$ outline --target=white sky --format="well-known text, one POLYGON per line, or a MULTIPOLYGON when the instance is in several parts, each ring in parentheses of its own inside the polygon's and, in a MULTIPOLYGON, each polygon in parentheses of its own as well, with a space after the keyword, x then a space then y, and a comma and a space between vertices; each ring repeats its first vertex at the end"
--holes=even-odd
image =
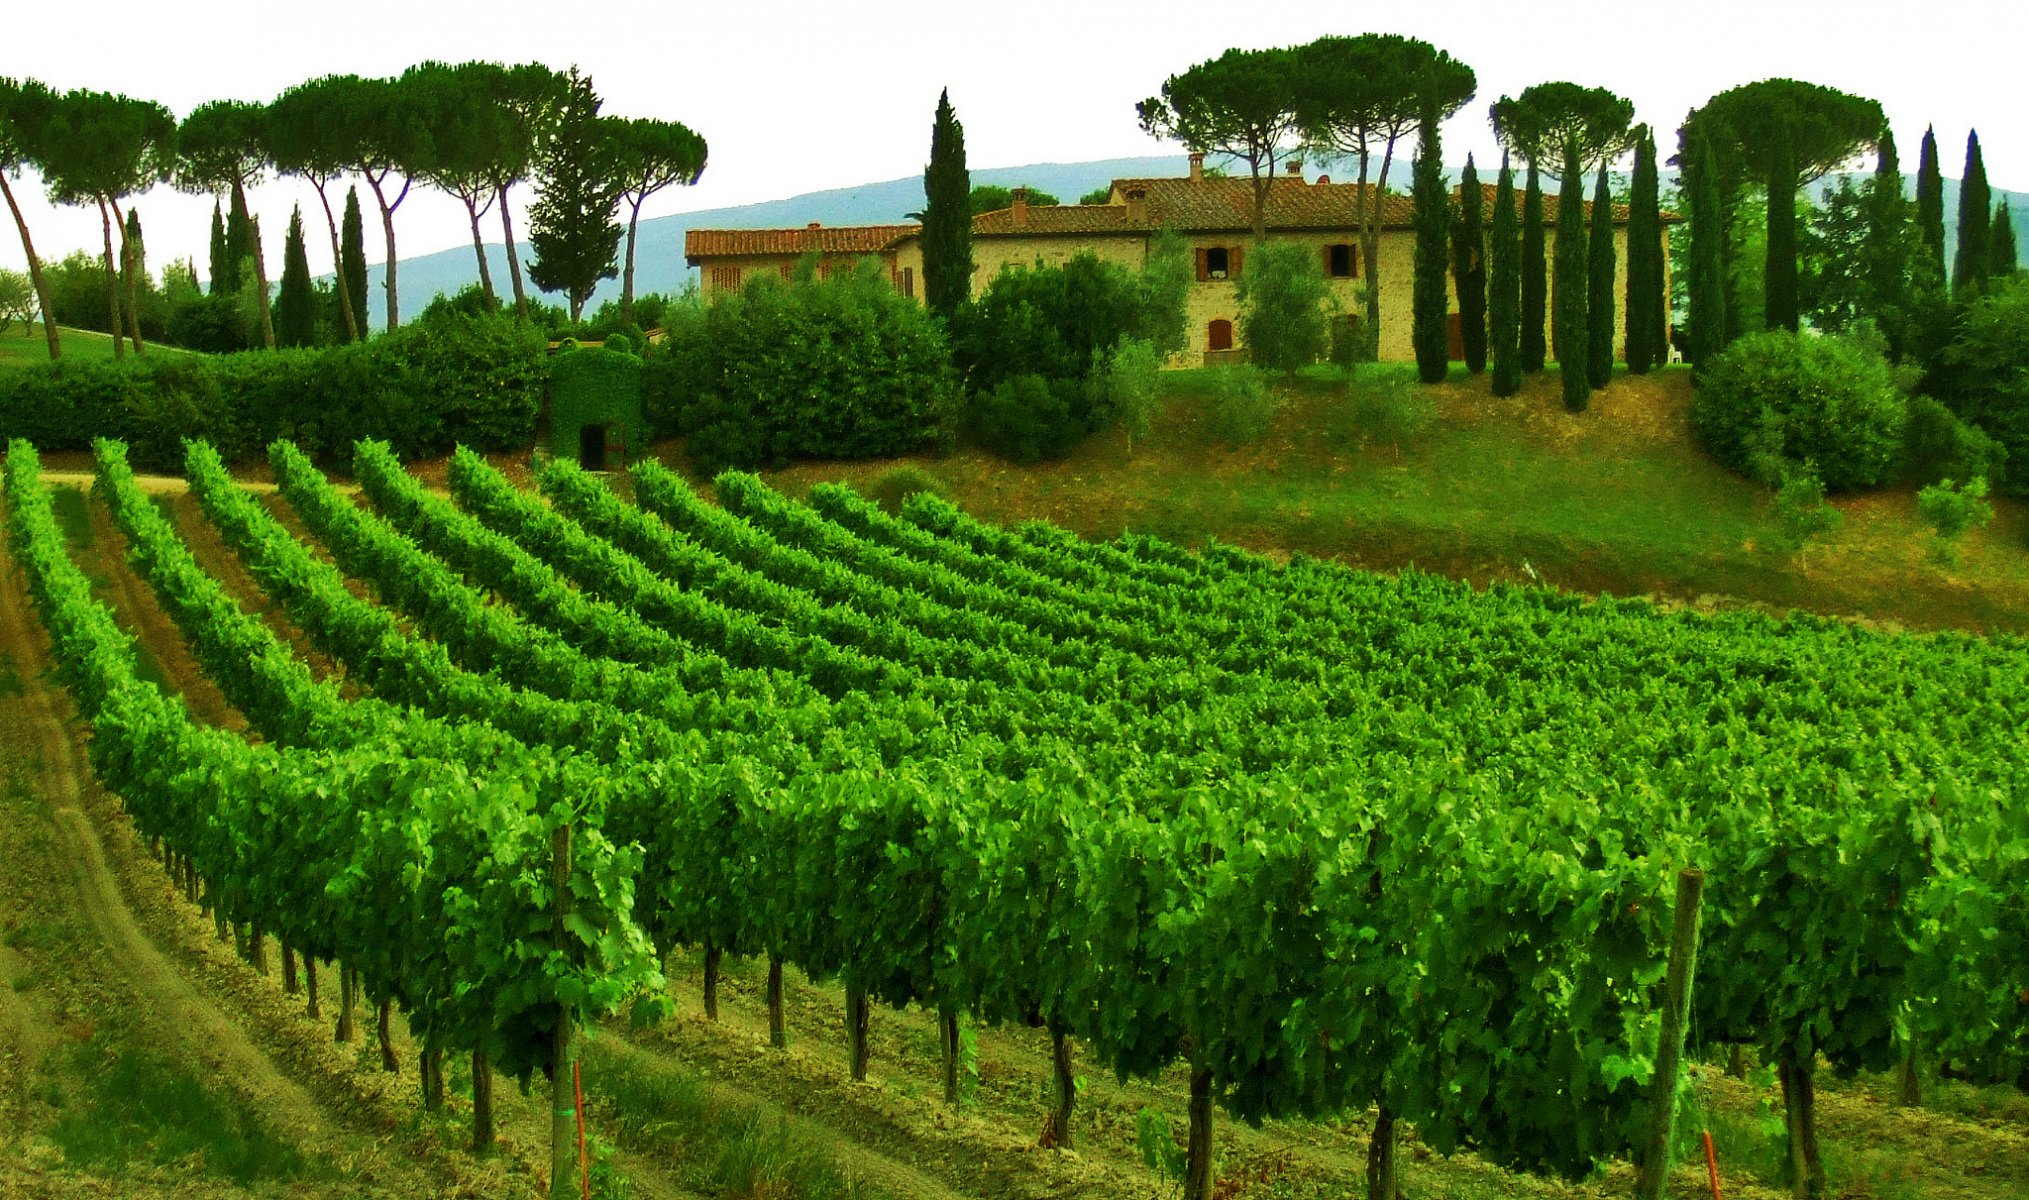
MULTIPOLYGON (((1444 128, 1446 163, 1498 161, 1486 106, 1535 82, 1560 78, 1629 95, 1668 153, 1685 112, 1721 89, 1780 74, 1879 98, 1894 128, 1906 170, 1914 171, 1924 125, 1937 126, 1945 175, 1960 175, 1967 129, 1977 124, 1993 186, 2029 190, 2029 119, 2021 74, 2029 21, 2019 0, 1932 0, 1928 3, 1704 0, 1568 5, 1577 36, 1554 36, 1559 4, 1449 0, 1372 5, 1272 0, 1117 4, 1113 0, 896 3, 679 2, 561 7, 508 0, 484 6, 351 0, 315 4, 110 2, 76 9, 61 5, 13 6, 0 29, 0 73, 156 99, 181 116, 210 98, 269 99, 296 82, 324 73, 394 74, 421 59, 574 62, 593 76, 608 114, 680 119, 710 140, 710 165, 697 187, 664 191, 642 215, 727 206, 921 173, 938 89, 949 85, 974 168, 1178 152, 1139 131, 1133 106, 1169 76, 1230 47, 1296 44, 1327 33, 1396 32, 1425 38, 1475 68, 1480 94, 1444 128)), ((211 201, 159 189, 140 200, 151 268, 187 256, 206 269, 211 201)), ((396 214, 398 250, 404 258, 470 242, 461 206, 420 187, 396 214)), ((39 253, 51 259, 100 242, 96 210, 52 208, 32 177, 17 186, 39 253)), ((266 185, 255 194, 273 278, 280 275, 281 241, 293 204, 304 203, 313 270, 331 266, 313 192, 293 179, 266 185)), ((20 268, 25 260, 10 222, 0 222, 0 265, 20 268)), ((377 219, 365 188, 368 259, 384 257, 377 219)), ((521 189, 516 229, 525 235, 529 189, 521 189)))

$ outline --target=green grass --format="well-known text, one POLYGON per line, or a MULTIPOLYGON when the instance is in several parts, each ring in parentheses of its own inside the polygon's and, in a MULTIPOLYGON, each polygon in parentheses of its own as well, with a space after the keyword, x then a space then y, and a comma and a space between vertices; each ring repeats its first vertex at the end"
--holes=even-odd
MULTIPOLYGON (((26 338, 13 328, 0 335, 0 370, 45 364, 51 361, 41 323, 30 323, 26 338)), ((109 335, 60 326, 59 332, 63 361, 110 361, 113 357, 113 340, 109 335)), ((148 354, 162 353, 181 355, 193 352, 151 342, 146 344, 148 354)))
POLYGON ((242 1184, 263 1180, 287 1180, 322 1174, 323 1170, 296 1147, 274 1135, 242 1101, 219 1088, 210 1087, 185 1068, 146 1045, 103 1032, 73 1048, 75 1075, 81 1081, 79 1093, 51 1093, 62 1113, 50 1135, 71 1165, 116 1169, 137 1162, 174 1164, 242 1184))

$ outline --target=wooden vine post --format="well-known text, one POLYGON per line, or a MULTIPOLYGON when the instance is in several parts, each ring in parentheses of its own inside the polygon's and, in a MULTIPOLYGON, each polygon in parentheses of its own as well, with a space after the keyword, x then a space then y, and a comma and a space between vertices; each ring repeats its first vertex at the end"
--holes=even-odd
POLYGON ((778 1049, 785 1048, 787 1043, 783 995, 783 963, 780 955, 770 952, 767 985, 767 999, 770 1045, 778 1049))
POLYGON ((713 938, 707 937, 704 944, 703 983, 703 1002, 705 1017, 715 1023, 719 1017, 719 987, 721 971, 722 949, 713 938))
POLYGON ((939 1011, 939 1023, 941 1062, 941 1078, 944 1103, 955 1107, 960 1101, 959 1079, 962 1044, 958 1013, 952 1009, 946 1008, 939 1011))
POLYGON ((1215 1177, 1212 1131, 1213 1113, 1212 1073, 1193 1064, 1190 1077, 1185 1177, 1182 1200, 1211 1200, 1215 1177))
POLYGON ((846 1019, 850 1077, 855 1082, 864 1082, 868 1064, 868 1036, 870 1020, 870 1001, 863 986, 849 982, 846 987, 846 1019))
POLYGON ((1674 924, 1647 1126, 1644 1134, 1637 1189, 1638 1200, 1663 1200, 1668 1178, 1670 1146, 1673 1138, 1678 1086, 1692 1002, 1704 877, 1701 870, 1687 869, 1678 873, 1674 924))
POLYGON ((472 1150, 475 1155, 483 1155, 491 1150, 494 1140, 494 1130, 492 1096, 492 1072, 488 1052, 484 1049, 475 1049, 471 1056, 473 1099, 473 1123, 472 1150))
POLYGON ((1076 1094, 1076 1083, 1071 1060, 1071 1047, 1069 1035, 1060 1030, 1052 1029, 1053 1089, 1053 1109, 1050 1116, 1047 1138, 1050 1146, 1062 1150, 1074 1149, 1074 1136, 1071 1124, 1076 1094))
MULTIPOLYGON (((577 1194, 577 1106, 573 1064, 575 1057, 575 1026, 569 1007, 560 1004, 554 1034, 551 1077, 552 1089, 551 1158, 549 1197, 553 1200, 569 1200, 577 1194)), ((571 905, 569 886, 572 852, 569 823, 559 825, 552 835, 552 883, 554 934, 558 947, 564 944, 567 932, 566 924, 571 905)))

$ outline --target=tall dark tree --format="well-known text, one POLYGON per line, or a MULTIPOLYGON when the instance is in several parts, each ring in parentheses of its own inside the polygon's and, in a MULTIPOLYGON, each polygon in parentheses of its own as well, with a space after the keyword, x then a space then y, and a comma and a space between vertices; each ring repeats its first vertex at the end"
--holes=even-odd
POLYGON ((1433 97, 1425 102, 1416 156, 1412 168, 1413 219, 1416 233, 1412 295, 1412 340, 1421 380, 1426 383, 1442 382, 1448 371, 1447 233, 1450 220, 1449 194, 1444 179, 1437 103, 1433 97))
POLYGON ((1473 69, 1427 42, 1395 34, 1371 33, 1354 36, 1327 36, 1295 50, 1298 123, 1310 148, 1321 155, 1350 160, 1357 164, 1356 222, 1358 229, 1365 328, 1377 336, 1381 326, 1381 226, 1394 153, 1404 139, 1419 135, 1425 99, 1435 99, 1442 118, 1449 118, 1473 98, 1478 84, 1473 69))
POLYGON ((1511 396, 1520 390, 1522 378, 1519 337, 1521 272, 1518 222, 1512 172, 1505 152, 1497 186, 1491 243, 1489 250, 1490 266, 1488 306, 1493 395, 1511 396))
POLYGON ((1951 278, 1952 296, 1963 304, 1977 297, 1983 289, 1991 263, 1992 251, 1990 233, 1992 194, 1987 180, 1976 129, 1969 134, 1965 166, 1960 185, 1956 251, 1951 278))
POLYGON ((1615 257, 1612 202, 1607 169, 1602 165, 1597 173, 1589 224, 1587 311, 1588 334, 1587 373, 1591 388, 1605 388, 1610 383, 1615 333, 1615 257))
POLYGON ((1647 125, 1640 126, 1631 185, 1627 256, 1625 357, 1631 374, 1643 374, 1668 360, 1668 337, 1658 171, 1655 141, 1647 125))
POLYGON ((1884 130, 1879 143, 1877 167, 1865 190, 1861 277, 1863 303, 1888 341, 1891 358, 1899 362, 1913 352, 1925 312, 1936 305, 1942 278, 1928 261, 1928 248, 1917 229, 1914 208, 1905 192, 1893 131, 1884 130))
MULTIPOLYGON (((228 234, 228 254, 237 265, 239 248, 234 245, 234 225, 248 209, 245 193, 265 176, 272 162, 267 107, 260 104, 232 101, 216 101, 199 106, 185 118, 178 132, 177 187, 195 194, 226 192, 231 200, 228 234)), ((276 345, 265 260, 258 223, 249 217, 245 228, 250 242, 245 251, 252 261, 264 345, 271 350, 276 345)))
POLYGON ((299 206, 294 209, 285 240, 284 265, 274 310, 278 343, 284 347, 308 347, 316 344, 316 297, 307 258, 301 210, 299 206))
POLYGON ((61 357, 61 346, 45 273, 21 209, 9 183, 9 177, 35 158, 35 142, 45 129, 56 98, 45 86, 35 81, 0 77, 0 198, 4 198, 17 227, 38 308, 42 315, 45 338, 52 362, 61 357))
POLYGON ((347 326, 350 337, 364 341, 369 327, 367 296, 367 264, 364 251, 363 217, 356 187, 348 189, 343 221, 338 273, 344 279, 344 289, 339 293, 343 302, 351 304, 355 317, 347 326))
POLYGON ((137 206, 129 208, 126 214, 125 231, 125 241, 128 256, 131 260, 132 268, 145 283, 149 277, 147 266, 144 236, 137 206))
POLYGON ((1584 219, 1583 170, 1576 136, 1567 138, 1560 187, 1552 285, 1553 333, 1565 407, 1572 412, 1584 412, 1590 400, 1588 303, 1588 243, 1584 219))
POLYGON ((1140 126, 1154 137, 1178 140, 1193 152, 1226 154, 1248 163, 1253 201, 1253 228, 1256 241, 1265 238, 1267 198, 1275 176, 1278 158, 1293 146, 1299 135, 1297 57, 1287 49, 1244 50, 1235 48, 1164 81, 1160 95, 1137 103, 1140 126))
POLYGON ((945 90, 940 95, 933 126, 930 156, 924 175, 925 202, 922 239, 925 305, 948 322, 970 298, 973 269, 971 246, 970 181, 966 163, 963 127, 956 117, 945 90))
POLYGON ((1470 373, 1477 374, 1485 370, 1487 359, 1487 267, 1485 253, 1485 197, 1470 153, 1461 178, 1460 201, 1452 230, 1451 256, 1454 288, 1459 307, 1463 358, 1470 373))
POLYGON ((210 291, 212 295, 227 294, 227 285, 232 274, 227 239, 226 225, 221 205, 215 197, 208 258, 210 291))
POLYGON ((609 125, 607 137, 613 147, 621 199, 628 209, 621 309, 622 323, 632 327, 638 223, 642 205, 649 197, 671 186, 695 184, 705 168, 708 152, 706 140, 679 122, 648 119, 623 120, 605 117, 609 125))
MULTIPOLYGON (((116 358, 124 354, 120 339, 123 273, 113 252, 113 234, 116 227, 125 241, 125 224, 119 201, 144 191, 170 176, 176 161, 177 127, 174 117, 158 103, 76 89, 66 93, 55 104, 38 146, 38 164, 52 200, 68 204, 96 203, 101 214, 108 293, 108 311, 116 358)), ((143 352, 137 314, 138 282, 131 272, 124 275, 128 330, 137 353, 143 352)))
MULTIPOLYGON (((358 130, 347 115, 346 100, 350 87, 345 78, 327 76, 302 83, 283 93, 269 108, 270 147, 278 171, 308 180, 317 193, 324 216, 334 263, 342 262, 339 228, 328 191, 338 175, 361 158, 358 130)), ((354 281, 341 270, 334 277, 338 327, 351 342, 365 337, 365 297, 354 290, 354 281)))
POLYGON ((1532 162, 1528 168, 1521 218, 1520 249, 1520 306, 1519 361, 1523 372, 1532 373, 1543 371, 1547 357, 1546 330, 1548 323, 1548 271, 1546 257, 1546 220, 1539 168, 1532 162))
POLYGON ((568 89, 558 120, 538 152, 536 170, 540 195, 530 213, 532 245, 536 256, 529 266, 529 278, 542 290, 565 293, 574 324, 600 280, 617 277, 620 228, 616 219, 619 196, 614 184, 604 126, 597 117, 601 102, 590 82, 573 68, 568 78, 568 89))
POLYGON ((230 200, 225 226, 225 271, 222 276, 227 294, 237 294, 242 286, 247 268, 253 259, 253 222, 243 195, 233 195, 230 200))
POLYGON ((1700 131, 1692 130, 1683 153, 1690 209, 1690 259, 1687 283, 1689 351, 1687 356, 1696 367, 1704 368, 1727 345, 1725 308, 1727 303, 1724 227, 1725 215, 1719 193, 1718 174, 1708 140, 1700 131))
POLYGON ((2019 251, 2008 200, 2004 197, 1996 207, 1990 229, 1990 242, 1991 250, 1989 270, 1989 278, 1998 279, 2015 274, 2019 268, 2019 251))
POLYGON ((1916 188, 1916 219, 1920 233, 1936 263, 1939 278, 1947 278, 1945 253, 1943 189, 1939 156, 1934 127, 1928 127, 1921 146, 1916 188))
POLYGON ((1767 181, 1767 250, 1764 279, 1765 326, 1769 329, 1785 329, 1795 332, 1799 327, 1796 203, 1796 174, 1787 121, 1777 120, 1771 133, 1767 181))

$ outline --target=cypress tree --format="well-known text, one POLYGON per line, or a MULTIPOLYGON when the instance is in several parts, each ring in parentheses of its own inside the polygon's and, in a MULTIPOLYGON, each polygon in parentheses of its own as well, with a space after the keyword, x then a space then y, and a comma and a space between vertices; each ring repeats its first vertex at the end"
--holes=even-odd
POLYGON ((145 254, 145 245, 138 208, 130 208, 126 215, 125 228, 126 240, 132 256, 133 270, 144 280, 148 279, 145 254))
POLYGON ((1590 222, 1588 252, 1589 260, 1587 300, 1588 337, 1587 371, 1589 384, 1595 389, 1606 387, 1610 383, 1615 333, 1614 287, 1616 270, 1611 197, 1606 166, 1602 163, 1597 175, 1590 222))
POLYGON ((1490 249, 1489 310, 1493 395, 1510 397, 1520 390, 1522 378, 1519 341, 1520 271, 1516 202, 1511 169, 1505 152, 1498 181, 1490 249))
POLYGON ((1444 182, 1438 126, 1441 118, 1436 106, 1426 99, 1423 108, 1418 148, 1412 169, 1413 218, 1416 232, 1412 297, 1412 338, 1420 379, 1426 383, 1442 382, 1448 371, 1447 231, 1450 219, 1449 194, 1444 182))
POLYGON ((1990 278, 1999 279, 2014 274, 2018 269, 2018 247, 2008 200, 2004 197, 1996 207, 1990 233, 1991 253, 1989 271, 1990 278))
POLYGON ((1625 357, 1631 374, 1643 374, 1667 361, 1668 340, 1661 235, 1659 181, 1655 143, 1648 126, 1640 126, 1631 186, 1627 256, 1625 357))
POLYGON ((1706 135, 1700 129, 1685 150, 1691 237, 1688 289, 1689 359, 1700 369, 1725 348, 1726 306, 1725 251, 1723 233, 1725 216, 1721 206, 1716 168, 1706 135))
POLYGON ((1799 328, 1799 304, 1797 270, 1797 236, 1795 206, 1796 176, 1791 136, 1787 122, 1778 119, 1772 136, 1767 183, 1767 253, 1764 270, 1765 328, 1795 331, 1799 328))
POLYGON ((1553 332, 1565 406, 1569 412, 1583 412, 1589 404, 1591 388, 1589 377, 1589 334, 1587 304, 1588 278, 1588 245, 1584 219, 1582 169, 1576 138, 1567 138, 1561 177, 1552 284, 1553 332))
POLYGON ((296 207, 287 231, 283 270, 273 311, 278 344, 284 348, 313 346, 316 342, 316 298, 307 260, 300 206, 296 207))
POLYGON ((1897 146, 1891 130, 1884 129, 1879 145, 1877 169, 1865 188, 1863 244, 1865 277, 1862 292, 1865 313, 1874 317, 1887 342, 1891 359, 1900 362, 1917 352, 1924 329, 1937 305, 1941 277, 1927 244, 1915 227, 1915 207, 1905 193, 1897 146))
POLYGON ((1935 264, 1939 281, 1946 278, 1946 268, 1943 214, 1944 210, 1941 171, 1934 128, 1927 128, 1921 147, 1916 189, 1916 217, 1920 233, 1935 264))
POLYGON ((1473 159, 1470 153, 1462 176, 1458 214, 1452 228, 1452 270, 1461 323, 1463 358, 1470 373, 1477 374, 1485 370, 1487 359, 1487 266, 1485 257, 1484 196, 1473 159))
POLYGON ((252 221, 244 202, 243 194, 235 189, 227 215, 225 250, 227 270, 224 276, 229 285, 227 294, 236 294, 246 282, 252 262, 254 240, 252 221))
POLYGON ((1520 246, 1520 308, 1519 353, 1521 368, 1524 372, 1534 373, 1544 370, 1547 352, 1545 333, 1547 322, 1547 275, 1544 201, 1537 164, 1531 160, 1528 170, 1521 217, 1520 246))
POLYGON ((971 219, 969 173, 967 169, 962 126, 955 116, 946 89, 939 95, 929 159, 924 175, 926 202, 923 218, 924 295, 928 308, 948 321, 970 298, 973 263, 970 241, 971 219))
POLYGON ((214 295, 222 294, 225 285, 231 274, 229 263, 226 232, 222 208, 215 198, 214 210, 210 240, 208 265, 210 293, 214 295))
MULTIPOLYGON (((342 228, 341 267, 346 285, 345 293, 354 309, 355 325, 363 341, 369 328, 367 317, 367 267, 363 246, 363 219, 356 187, 348 189, 342 228)), ((345 328, 342 318, 337 323, 338 327, 345 328)))
POLYGON ((1965 168, 1960 187, 1957 252, 1953 262, 1952 293, 1954 299, 1963 302, 1976 298, 1982 289, 1990 263, 1992 251, 1990 234, 1991 198, 1976 130, 1969 134, 1965 168))

